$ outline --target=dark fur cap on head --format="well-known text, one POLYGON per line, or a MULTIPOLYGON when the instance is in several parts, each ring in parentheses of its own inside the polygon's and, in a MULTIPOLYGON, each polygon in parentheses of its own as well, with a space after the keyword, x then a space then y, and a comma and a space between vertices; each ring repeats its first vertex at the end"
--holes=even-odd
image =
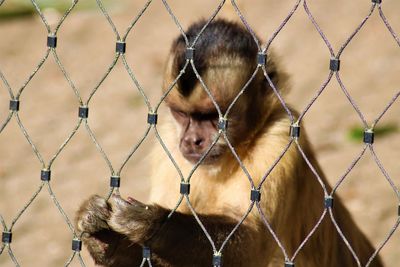
MULTIPOLYGON (((257 44, 248 30, 244 28, 241 24, 223 19, 215 19, 206 27, 197 40, 194 46, 195 49, 193 61, 200 76, 206 72, 210 59, 226 56, 237 57, 242 58, 244 62, 250 66, 256 67, 258 50, 257 44)), ((191 25, 187 30, 186 34, 189 44, 187 45, 183 36, 179 36, 172 45, 171 52, 176 55, 173 64, 174 76, 176 77, 183 68, 186 62, 186 48, 191 46, 207 22, 206 20, 202 20, 191 25)), ((191 66, 190 65, 186 68, 185 72, 178 81, 177 87, 182 95, 186 96, 190 95, 193 89, 198 82, 191 66)), ((278 84, 278 77, 275 63, 268 58, 268 73, 274 84, 278 84)), ((251 70, 242 70, 245 71, 253 71, 251 70)), ((265 84, 266 88, 269 85, 265 84)))
MULTIPOLYGON (((225 55, 229 55, 246 59, 256 59, 258 48, 253 38, 249 32, 238 24, 221 19, 218 19, 213 21, 207 26, 198 39, 194 47, 194 61, 196 68, 200 75, 204 73, 208 64, 207 60, 225 55)), ((190 65, 178 82, 178 87, 184 96, 188 96, 197 82, 193 69, 190 65)), ((185 52, 187 47, 183 36, 181 36, 173 42, 172 50, 176 51, 175 65, 174 70, 181 70, 184 66, 186 62, 185 52)), ((186 34, 189 42, 190 47, 197 36, 205 25, 207 21, 203 20, 190 26, 186 34)))

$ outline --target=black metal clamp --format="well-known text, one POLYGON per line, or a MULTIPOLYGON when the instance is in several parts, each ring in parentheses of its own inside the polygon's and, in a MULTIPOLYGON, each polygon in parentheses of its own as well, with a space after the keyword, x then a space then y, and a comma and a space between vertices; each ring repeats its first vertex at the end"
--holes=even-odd
POLYGON ((81 251, 82 247, 82 241, 78 239, 73 239, 72 242, 72 250, 77 252, 81 251))
POLYGON ((158 115, 154 113, 149 113, 147 119, 148 124, 152 125, 156 125, 158 120, 158 115))
POLYGON ((222 265, 222 254, 218 253, 216 254, 214 254, 213 257, 213 266, 216 267, 221 267, 222 265))
POLYGON ((299 138, 300 136, 300 126, 296 124, 294 124, 290 126, 290 128, 289 135, 293 138, 299 138))
POLYGON ((41 180, 44 181, 48 181, 46 182, 50 181, 51 177, 51 171, 47 169, 42 169, 41 172, 41 180))
POLYGON ((364 132, 363 141, 364 143, 369 144, 373 144, 374 142, 374 132, 371 130, 365 130, 364 132))
POLYGON ((257 64, 260 66, 265 66, 267 62, 267 55, 265 53, 259 52, 257 56, 257 64))
POLYGON ((8 244, 12 242, 12 234, 13 233, 9 232, 6 231, 2 233, 2 241, 4 244, 8 244))
POLYGON ((325 196, 324 203, 325 208, 332 208, 333 206, 334 200, 332 196, 327 196, 326 198, 325 196))
POLYGON ((222 131, 226 131, 228 127, 228 120, 224 118, 220 118, 218 122, 218 130, 222 131))
POLYGON ((120 186, 120 176, 111 176, 110 179, 110 187, 117 188, 121 187, 120 186))
POLYGON ((151 249, 148 247, 143 247, 142 254, 143 258, 146 259, 150 259, 151 257, 151 249))
POLYGON ((57 44, 57 37, 53 35, 49 35, 47 38, 47 46, 50 48, 56 48, 57 44))
POLYGON ((334 58, 330 60, 330 70, 336 72, 340 70, 340 60, 336 58, 334 58))
POLYGON ((79 118, 86 119, 88 118, 89 112, 89 108, 86 106, 80 106, 78 112, 78 114, 79 118))
POLYGON ((261 198, 261 192, 259 190, 253 189, 251 191, 250 197, 251 201, 254 201, 259 202, 261 198))
POLYGON ((194 53, 195 49, 190 47, 188 49, 187 47, 185 54, 186 60, 193 60, 194 58, 194 53))
POLYGON ((118 53, 123 54, 126 52, 126 43, 121 41, 117 41, 116 43, 116 47, 115 51, 118 53))
POLYGON ((12 99, 11 101, 10 99, 9 108, 12 111, 19 111, 20 104, 19 100, 16 100, 12 99))
POLYGON ((181 182, 180 185, 180 194, 185 195, 189 195, 190 193, 190 185, 189 183, 181 182))

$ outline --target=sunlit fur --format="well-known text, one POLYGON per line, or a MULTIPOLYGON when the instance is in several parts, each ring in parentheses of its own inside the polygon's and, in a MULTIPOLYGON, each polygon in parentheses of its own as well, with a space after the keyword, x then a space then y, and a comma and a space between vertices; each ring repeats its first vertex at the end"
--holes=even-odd
MULTIPOLYGON (((261 206, 266 217, 281 240, 289 255, 292 255, 317 222, 324 210, 324 196, 321 186, 293 143, 286 154, 268 177, 262 188, 261 206)), ((260 71, 251 87, 246 89, 257 96, 250 101, 250 97, 241 97, 231 113, 245 118, 243 111, 249 105, 255 106, 258 119, 255 126, 240 141, 234 148, 257 186, 261 179, 286 147, 289 141, 290 122, 287 114, 272 92, 271 88, 259 88, 263 76, 260 71), (263 95, 256 90, 265 90, 269 93, 263 95)), ((197 212, 204 214, 225 214, 239 220, 246 212, 250 204, 249 198, 251 187, 247 177, 231 153, 228 153, 213 166, 199 166, 192 178, 190 199, 197 212)), ((319 228, 295 259, 296 266, 315 267, 357 266, 355 261, 333 225, 328 213, 319 228)), ((208 68, 202 77, 219 104, 224 108, 234 98, 246 82, 256 66, 253 60, 244 61, 221 51, 218 57, 209 59, 208 68)), ((163 151, 156 147, 154 153, 154 161, 157 167, 151 177, 151 188, 150 201, 173 209, 180 195, 178 190, 180 179, 171 162, 165 159, 163 151)), ((245 249, 246 254, 250 252, 254 256, 247 266, 267 266, 275 258, 279 258, 277 266, 283 266, 283 255, 262 222, 255 206, 244 223, 259 233, 256 239, 251 242, 252 246, 245 249)), ((335 196, 334 205, 335 218, 360 259, 362 264, 366 264, 374 249, 352 220, 351 216, 342 204, 338 196, 335 196)), ((182 97, 177 90, 173 90, 169 97, 169 102, 189 109, 199 106, 212 107, 211 101, 200 83, 196 83, 193 94, 187 98, 182 97)), ((188 175, 194 166, 182 157, 177 146, 178 129, 172 121, 163 125, 162 133, 169 133, 163 137, 184 175, 188 175)), ((298 142, 327 187, 328 192, 332 191, 318 164, 307 140, 306 133, 303 128, 298 142)), ((275 79, 275 83, 283 94, 287 91, 286 76, 277 66, 276 62, 271 61, 276 57, 269 54, 267 68, 271 68, 281 76, 275 79)), ((174 50, 168 61, 164 88, 168 88, 179 70, 174 70, 174 50)), ((229 126, 233 136, 237 123, 244 123, 242 118, 237 121, 231 120, 229 126)), ((191 213, 184 202, 177 210, 187 213, 191 213)), ((370 266, 382 266, 378 257, 370 266)))

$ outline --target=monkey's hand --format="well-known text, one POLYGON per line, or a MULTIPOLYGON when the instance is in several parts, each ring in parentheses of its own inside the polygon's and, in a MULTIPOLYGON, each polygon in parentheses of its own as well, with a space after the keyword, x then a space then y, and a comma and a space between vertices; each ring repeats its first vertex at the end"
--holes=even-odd
POLYGON ((109 229, 107 222, 110 216, 111 207, 109 205, 106 200, 97 195, 94 195, 91 197, 82 204, 77 214, 76 221, 77 228, 80 233, 84 233, 84 236, 90 235, 105 229, 109 229))
POLYGON ((144 245, 161 227, 168 213, 165 209, 157 205, 146 205, 129 197, 127 200, 122 199, 120 195, 114 195, 108 200, 112 210, 108 220, 108 224, 111 228, 113 230, 128 237, 131 241, 137 244, 144 245))
POLYGON ((127 240, 125 236, 112 230, 107 223, 111 217, 111 206, 104 198, 94 195, 84 202, 77 213, 76 220, 76 225, 78 232, 82 234, 82 239, 96 263, 103 266, 127 266, 135 264, 141 259, 141 249, 128 240, 127 240))

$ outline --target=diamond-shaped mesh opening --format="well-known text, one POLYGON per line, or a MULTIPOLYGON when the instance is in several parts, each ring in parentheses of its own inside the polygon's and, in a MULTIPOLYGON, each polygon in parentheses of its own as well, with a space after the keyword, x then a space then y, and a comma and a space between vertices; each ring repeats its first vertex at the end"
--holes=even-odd
POLYGON ((365 232, 367 236, 371 235, 380 236, 385 236, 393 225, 397 217, 397 212, 395 206, 398 201, 396 195, 386 179, 375 162, 373 157, 369 151, 366 151, 364 156, 360 160, 339 188, 338 193, 342 198, 346 199, 346 205, 356 219, 356 221, 377 220, 375 224, 386 214, 390 214, 390 223, 385 223, 386 228, 384 226, 377 228, 372 232, 367 232, 364 225, 360 225, 361 229, 365 232), (370 192, 361 192, 359 188, 363 183, 374 184, 375 190, 370 192), (362 200, 356 197, 363 194, 366 198, 362 200))
POLYGON ((104 82, 99 87, 89 102, 90 112, 88 120, 88 125, 95 136, 98 143, 105 151, 113 165, 120 165, 125 159, 131 147, 138 143, 143 137, 148 128, 147 121, 147 108, 144 100, 131 80, 122 63, 118 62, 115 67, 104 82), (106 121, 113 124, 113 128, 104 131, 102 125, 106 121), (125 150, 125 154, 120 152, 125 150))
MULTIPOLYGON (((18 20, 14 23, 17 25, 10 27, 3 27, 0 30, 1 36, 7 36, 7 38, 3 37, 0 43, 0 49, 3 51, 7 51, 2 57, 0 61, 2 65, 1 71, 6 78, 15 93, 19 90, 21 86, 26 80, 39 63, 40 59, 46 55, 47 45, 47 31, 39 19, 38 20, 32 17, 24 20, 18 20), (15 64, 19 65, 18 71, 15 71, 15 64), (25 31, 28 27, 31 31, 25 31)), ((8 12, 18 12, 18 4, 16 5, 10 1, 4 1, 0 8, 6 13, 8 12)), ((21 1, 20 6, 24 6, 32 16, 36 14, 31 2, 26 1, 21 1)))
POLYGON ((76 128, 78 120, 78 112, 79 100, 60 70, 53 59, 46 61, 22 92, 20 99, 20 108, 18 114, 21 124, 25 129, 30 138, 42 156, 47 159, 52 158, 59 148, 61 143, 68 138, 72 130, 76 128), (55 81, 49 83, 45 77, 50 70, 55 81), (36 110, 40 110, 36 115, 31 114, 36 110), (56 128, 62 128, 60 132, 55 131, 56 128), (50 132, 54 133, 50 136, 44 137, 50 132))
POLYGON ((398 91, 398 86, 395 84, 400 80, 394 75, 400 71, 400 67, 397 63, 400 59, 399 45, 398 45, 389 31, 387 31, 386 27, 377 11, 371 17, 360 32, 354 38, 344 51, 341 57, 342 65, 340 72, 340 76, 349 93, 353 97, 360 109, 364 114, 367 119, 372 120, 381 112, 383 107, 387 104, 398 91), (360 77, 370 76, 371 80, 368 82, 360 77), (375 32, 373 39, 370 33, 372 31, 375 32), (364 64, 369 57, 369 64, 364 64), (353 74, 357 74, 358 78, 354 77, 353 74), (379 92, 379 97, 374 94, 379 92), (382 79, 383 75, 388 78, 382 79))
POLYGON ((115 51, 115 46, 116 38, 114 33, 107 22, 102 16, 101 12, 97 10, 98 8, 95 1, 87 1, 92 3, 89 9, 79 10, 79 6, 86 2, 80 0, 77 6, 78 10, 70 15, 72 19, 66 19, 61 29, 57 35, 59 40, 57 50, 58 55, 69 75, 71 79, 79 90, 82 97, 85 101, 107 73, 109 69, 113 64, 116 56, 115 51), (83 27, 78 27, 79 31, 77 31, 76 22, 80 25, 86 25, 83 27), (80 18, 83 11, 85 18, 80 18), (97 29, 95 31, 91 30, 93 26, 97 29), (73 45, 75 49, 68 49, 73 45), (76 46, 77 42, 79 42, 79 46, 76 46), (92 63, 95 58, 95 64, 92 63))
POLYGON ((0 157, 8 160, 2 161, 0 175, 3 185, 0 190, 2 198, 11 200, 13 201, 0 201, 0 207, 4 220, 9 222, 12 221, 19 210, 23 207, 40 183, 40 171, 42 167, 35 154, 32 152, 32 148, 21 131, 16 121, 12 119, 0 135, 0 147, 2 148, 0 152, 0 157), (17 196, 14 190, 18 190, 22 194, 17 196), (21 158, 21 154, 23 154, 24 158, 21 158), (30 180, 32 182, 26 182, 26 180, 30 180))
MULTIPOLYGON (((127 49, 124 60, 131 70, 132 80, 136 80, 140 84, 141 88, 148 98, 150 103, 154 106, 160 101, 160 87, 163 83, 162 78, 166 61, 166 56, 169 52, 169 46, 159 45, 162 43, 171 43, 174 38, 181 33, 171 18, 162 1, 152 1, 147 7, 145 11, 140 17, 134 24, 133 28, 126 37, 127 49), (163 21, 164 23, 158 25, 157 21, 163 21), (157 75, 152 74, 157 73, 157 75)), ((143 4, 139 8, 138 4, 137 10, 143 10, 143 4)))
MULTIPOLYGON (((45 255, 41 255, 40 251, 51 249, 55 251, 59 251, 58 256, 52 259, 52 260, 61 264, 67 261, 70 255, 71 235, 71 230, 66 222, 64 217, 54 205, 54 201, 49 197, 48 188, 45 184, 33 202, 25 211, 23 211, 17 222, 12 226, 13 238, 12 242, 10 245, 20 265, 40 265, 47 260, 45 255), (23 239, 16 238, 25 235, 32 236, 32 253, 24 253, 26 243, 25 243, 23 239), (47 211, 46 214, 42 214, 41 220, 32 221, 30 218, 37 212, 41 210, 43 206, 47 207, 47 211), (45 237, 49 235, 54 236, 58 235, 56 240, 48 241, 45 237), (63 227, 57 228, 49 227, 49 222, 56 224, 63 227), (36 229, 34 233, 33 233, 28 230, 32 228, 36 229)), ((26 203, 30 197, 37 193, 36 188, 32 191, 25 190, 27 197, 23 199, 26 203)), ((16 212, 21 212, 17 208, 16 212)), ((15 217, 18 214, 14 213, 15 217)))
POLYGON ((371 1, 352 2, 348 4, 347 8, 344 9, 342 5, 347 4, 347 1, 339 0, 328 4, 322 2, 306 1, 307 6, 313 16, 328 38, 333 47, 339 48, 343 44, 343 40, 347 39, 360 22, 365 18, 371 7, 371 1), (338 26, 342 30, 338 31, 338 26))
MULTIPOLYGON (((381 251, 386 244, 392 242, 391 237, 399 225, 397 209, 393 207, 399 200, 397 187, 393 186, 393 181, 390 176, 382 167, 378 154, 374 151, 373 147, 369 147, 362 155, 360 159, 358 155, 354 162, 356 164, 346 176, 344 180, 340 184, 336 184, 338 194, 341 198, 346 199, 346 206, 353 215, 356 221, 370 221, 375 224, 380 224, 380 227, 373 230, 366 231, 366 225, 360 225, 360 228, 370 240, 377 240, 372 243, 376 249, 374 254, 367 255, 363 258, 358 258, 363 267, 369 262, 374 262, 375 253, 381 251), (359 188, 363 183, 374 184, 375 191, 361 192, 359 188), (385 222, 381 223, 381 217, 386 217, 385 222), (357 195, 364 195, 363 201, 357 195)), ((342 231, 345 237, 350 239, 348 241, 357 254, 355 241, 351 241, 352 232, 345 228, 344 224, 340 222, 341 215, 339 211, 333 211, 332 216, 337 223, 336 227, 342 231)))

